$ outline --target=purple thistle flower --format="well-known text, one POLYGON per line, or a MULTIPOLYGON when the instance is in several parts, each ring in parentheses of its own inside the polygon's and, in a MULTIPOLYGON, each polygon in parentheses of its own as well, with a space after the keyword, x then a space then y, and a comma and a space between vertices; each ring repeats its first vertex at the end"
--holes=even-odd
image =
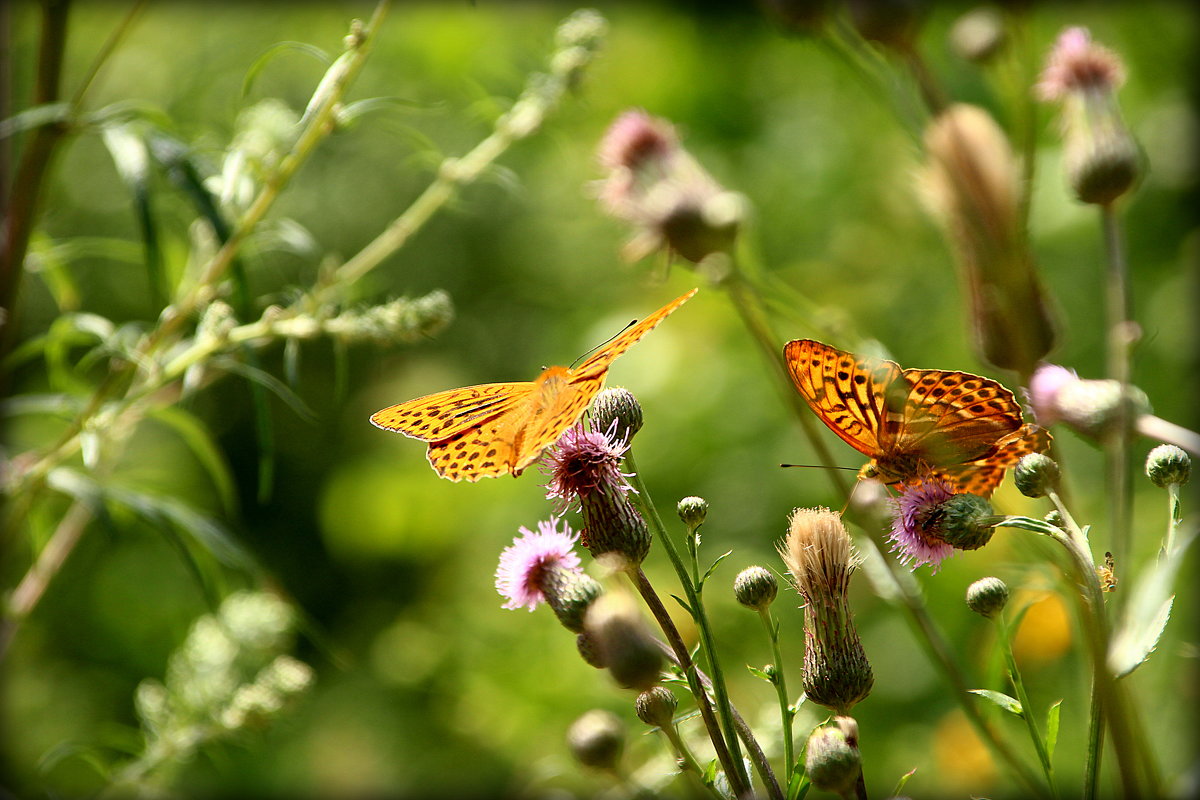
POLYGON ((1039 424, 1045 427, 1055 424, 1062 419, 1058 402, 1060 390, 1069 385, 1078 383, 1080 379, 1072 370, 1053 364, 1040 364, 1030 379, 1028 394, 1033 413, 1039 424))
POLYGON ((1061 100, 1072 92, 1112 92, 1124 82, 1124 67, 1119 57, 1110 50, 1093 42, 1087 28, 1071 27, 1060 33, 1034 91, 1045 101, 1061 100))
POLYGON ((547 521, 540 521, 536 533, 522 526, 520 530, 521 536, 514 538, 513 543, 502 552, 495 576, 495 585, 498 592, 508 600, 503 607, 509 609, 527 608, 532 611, 548 598, 542 588, 551 570, 563 570, 576 574, 582 574, 581 560, 572 548, 577 538, 564 520, 562 532, 558 530, 559 519, 552 517, 547 521))
POLYGON ((616 438, 617 421, 615 419, 606 432, 588 431, 580 423, 568 429, 550 449, 543 463, 543 469, 552 476, 547 486, 547 499, 557 500, 557 509, 560 513, 585 496, 608 491, 621 496, 634 489, 627 479, 630 475, 620 471, 620 462, 629 445, 627 438, 616 438))
POLYGON ((899 497, 892 500, 895 513, 891 534, 893 544, 892 551, 898 554, 900 562, 914 569, 925 564, 931 564, 935 574, 942 561, 954 553, 954 547, 947 542, 930 534, 926 526, 933 512, 954 495, 952 484, 942 481, 931 481, 918 484, 903 490, 899 497))

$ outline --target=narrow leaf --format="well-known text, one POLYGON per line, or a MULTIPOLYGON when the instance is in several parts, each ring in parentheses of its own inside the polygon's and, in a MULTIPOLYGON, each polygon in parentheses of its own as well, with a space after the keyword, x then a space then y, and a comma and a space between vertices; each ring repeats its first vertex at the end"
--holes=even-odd
POLYGON ((231 514, 237 509, 236 493, 231 472, 223 454, 205 426, 196 417, 177 406, 165 406, 151 411, 150 416, 170 427, 189 448, 210 477, 224 511, 231 514))
POLYGON ((717 557, 701 579, 700 583, 703 585, 713 573, 722 561, 732 554, 732 550, 730 550, 717 557))
POLYGON ((751 665, 746 665, 748 670, 751 674, 768 682, 773 684, 774 683, 768 674, 761 669, 751 665))
POLYGON ((689 604, 684 600, 677 595, 672 594, 671 596, 683 609, 687 611, 690 616, 694 617, 694 613, 689 604))
POLYGON ((1012 697, 1002 693, 984 689, 971 689, 970 693, 976 694, 992 702, 1004 710, 1019 717, 1023 716, 1023 710, 1019 701, 1012 697))
POLYGON ((69 103, 54 103, 36 106, 25 110, 13 116, 0 121, 0 140, 4 138, 42 126, 67 122, 71 119, 71 107, 69 103))
POLYGON ((256 79, 263 69, 276 55, 289 50, 296 51, 314 58, 323 65, 328 66, 332 61, 331 57, 321 49, 308 43, 296 41, 282 41, 271 46, 256 59, 248 69, 243 81, 241 91, 243 97, 248 95, 256 79))
POLYGON ((1052 762, 1055 747, 1059 731, 1060 719, 1060 713, 1062 701, 1061 699, 1051 705, 1047 714, 1047 727, 1046 740, 1047 760, 1052 762))

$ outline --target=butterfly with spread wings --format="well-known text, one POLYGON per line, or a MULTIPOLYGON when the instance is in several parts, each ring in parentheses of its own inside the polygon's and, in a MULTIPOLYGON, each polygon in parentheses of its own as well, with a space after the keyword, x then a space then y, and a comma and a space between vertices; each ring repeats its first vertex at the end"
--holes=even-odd
POLYGON ((575 368, 552 366, 543 371, 534 381, 485 384, 444 391, 385 408, 372 415, 370 421, 378 427, 428 442, 427 458, 437 474, 452 481, 472 481, 507 474, 518 475, 577 421, 602 387, 611 363, 697 292, 693 289, 621 333, 575 368))
POLYGON ((1011 392, 993 380, 963 372, 904 368, 889 360, 862 358, 813 340, 793 340, 784 347, 785 361, 796 388, 819 418, 845 442, 872 460, 860 470, 860 478, 874 478, 902 489, 927 480, 945 480, 959 491, 989 497, 1003 478, 1005 471, 1026 454, 1046 451, 1052 438, 1044 428, 1023 421, 1020 407, 1011 392))

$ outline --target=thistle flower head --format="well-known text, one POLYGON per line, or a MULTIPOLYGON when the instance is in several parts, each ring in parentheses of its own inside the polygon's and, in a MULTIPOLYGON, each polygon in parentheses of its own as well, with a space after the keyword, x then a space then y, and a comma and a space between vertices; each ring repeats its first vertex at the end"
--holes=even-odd
POLYGON ((929 563, 935 573, 943 560, 952 555, 956 549, 968 550, 982 547, 992 536, 992 510, 986 499, 973 494, 955 493, 953 485, 943 481, 925 481, 905 488, 897 499, 893 501, 894 518, 891 532, 893 547, 901 562, 914 568, 929 563))
POLYGON ((695 496, 690 496, 681 499, 677 504, 677 513, 680 518, 689 529, 693 530, 700 527, 705 520, 708 512, 708 502, 703 498, 695 496))
POLYGON ((521 526, 519 537, 514 538, 513 543, 502 552, 495 576, 496 590, 507 599, 503 608, 514 609, 526 607, 531 611, 547 599, 545 589, 554 571, 582 574, 581 561, 572 548, 577 538, 566 522, 562 522, 562 531, 557 530, 559 521, 553 517, 547 521, 540 521, 536 532, 521 526))
POLYGON ((619 387, 603 389, 592 403, 590 414, 593 427, 599 430, 612 431, 607 436, 612 440, 628 443, 643 426, 643 414, 641 406, 634 395, 629 390, 619 387))
MULTIPOLYGON (((1073 372, 1057 365, 1043 364, 1032 374, 1028 393, 1035 417, 1042 426, 1063 422, 1076 431, 1091 438, 1101 438, 1115 431, 1120 421, 1121 386, 1116 380, 1082 380, 1073 372)), ((1132 408, 1131 422, 1139 415, 1148 412, 1149 404, 1145 394, 1135 387, 1130 387, 1129 398, 1132 408)))
POLYGON ((664 246, 691 262, 698 262, 710 254, 729 250, 745 215, 744 201, 735 193, 725 191, 680 144, 674 128, 667 122, 637 110, 625 112, 611 125, 598 150, 599 160, 608 173, 600 188, 599 197, 603 208, 612 216, 632 224, 636 232, 624 249, 628 260, 637 260, 664 246))
POLYGON ((580 423, 566 430, 549 451, 543 462, 544 468, 552 475, 547 487, 547 499, 556 500, 561 511, 586 496, 606 492, 622 494, 632 490, 627 474, 620 471, 621 459, 629 448, 628 439, 616 437, 617 422, 615 418, 604 432, 587 430, 580 423))
POLYGON ((1088 29, 1081 27, 1072 27, 1061 32, 1048 58, 1035 90, 1040 99, 1047 101, 1063 100, 1070 92, 1099 91, 1114 91, 1124 83, 1125 78, 1123 62, 1114 52, 1093 42, 1088 29))
POLYGON ((848 601, 849 580, 853 567, 850 537, 839 515, 824 508, 795 510, 791 516, 788 536, 779 551, 805 603, 805 652, 802 677, 805 692, 810 700, 843 714, 868 695, 873 684, 873 674, 855 627, 848 601))
POLYGON ((1107 205, 1131 189, 1142 173, 1141 152, 1122 119, 1116 99, 1116 90, 1124 81, 1124 67, 1115 53, 1092 42, 1087 29, 1077 27, 1066 30, 1059 38, 1035 89, 1040 99, 1062 103, 1061 123, 1064 136, 1064 168, 1068 182, 1081 202, 1107 205))
POLYGON ((1019 491, 1025 496, 1035 498, 1045 496, 1050 490, 1055 488, 1060 478, 1060 472, 1057 463, 1047 456, 1040 453, 1031 453, 1021 458, 1014 470, 1014 481, 1019 491))

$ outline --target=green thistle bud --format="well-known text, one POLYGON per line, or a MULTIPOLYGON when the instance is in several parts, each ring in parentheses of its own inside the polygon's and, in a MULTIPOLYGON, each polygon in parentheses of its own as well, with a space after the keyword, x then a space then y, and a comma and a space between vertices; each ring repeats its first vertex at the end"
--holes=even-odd
POLYGON ((606 594, 595 600, 585 616, 585 631, 590 634, 597 646, 600 658, 619 685, 628 688, 646 689, 659 681, 663 658, 663 654, 630 600, 619 594, 606 594))
POLYGON ((636 699, 635 708, 637 715, 645 724, 661 728, 668 728, 673 724, 675 712, 678 702, 674 694, 668 689, 662 686, 654 686, 641 692, 636 699))
POLYGON ((1191 459, 1185 451, 1174 445, 1163 444, 1152 449, 1148 455, 1145 469, 1147 475, 1154 484, 1162 489, 1170 485, 1182 486, 1188 482, 1190 475, 1190 467, 1191 459))
POLYGON ((585 615, 592 602, 602 594, 603 588, 597 581, 586 574, 573 569, 551 568, 540 573, 537 586, 544 594, 548 603, 564 627, 575 633, 583 632, 585 615))
POLYGON ((567 731, 567 744, 573 756, 583 765, 604 770, 614 770, 624 749, 625 733, 620 720, 610 712, 594 709, 585 713, 574 722, 567 731))
POLYGON ((628 442, 643 426, 643 416, 642 409, 635 396, 626 389, 617 387, 603 390, 593 401, 590 412, 593 430, 607 432, 615 425, 615 432, 611 435, 615 440, 628 442))
POLYGON ((848 797, 853 791, 861 772, 861 757, 856 741, 851 742, 841 726, 830 725, 815 729, 807 741, 805 761, 806 772, 812 784, 821 790, 848 797))
POLYGON ((1023 495, 1033 498, 1043 497, 1050 491, 1056 489, 1060 476, 1060 472, 1057 463, 1046 455, 1039 453, 1031 453, 1021 458, 1014 470, 1014 480, 1018 489, 1023 495))
POLYGON ((694 530, 704 523, 708 510, 708 502, 701 497, 689 496, 680 500, 677 505, 677 511, 678 515, 688 528, 694 530))
POLYGON ((768 570, 760 566, 751 566, 741 571, 735 579, 734 588, 735 597, 740 604, 748 608, 760 611, 765 610, 773 601, 777 594, 778 586, 774 575, 768 570))
POLYGON ((987 577, 976 581, 969 586, 966 593, 966 604, 973 611, 987 618, 992 618, 1004 608, 1009 596, 1009 590, 1005 582, 995 577, 987 577))
POLYGON ((603 669, 605 666, 600 649, 594 638, 589 632, 585 630, 577 635, 576 640, 577 649, 585 662, 598 669, 603 669))
POLYGON ((926 522, 926 529, 934 536, 960 550, 973 550, 984 546, 990 539, 994 531, 993 524, 994 513, 988 500, 973 494, 955 494, 937 508, 926 522))

